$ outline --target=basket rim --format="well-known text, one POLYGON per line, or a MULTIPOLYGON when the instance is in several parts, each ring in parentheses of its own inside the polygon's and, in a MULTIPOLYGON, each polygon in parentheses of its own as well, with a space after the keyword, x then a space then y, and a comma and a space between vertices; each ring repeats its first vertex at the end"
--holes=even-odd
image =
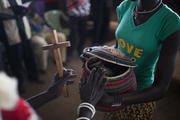
MULTIPOLYGON (((114 79, 122 77, 126 75, 130 72, 131 68, 132 67, 128 67, 128 69, 123 73, 119 75, 111 77, 105 76, 105 78, 110 79, 114 79)), ((88 59, 85 63, 85 67, 88 71, 89 73, 91 71, 88 66, 88 62, 93 59, 98 57, 92 57, 88 59)), ((106 62, 108 62, 107 60, 106 62)), ((125 67, 127 67, 126 65, 125 67)), ((105 60, 104 59, 104 61, 105 61, 105 60)))

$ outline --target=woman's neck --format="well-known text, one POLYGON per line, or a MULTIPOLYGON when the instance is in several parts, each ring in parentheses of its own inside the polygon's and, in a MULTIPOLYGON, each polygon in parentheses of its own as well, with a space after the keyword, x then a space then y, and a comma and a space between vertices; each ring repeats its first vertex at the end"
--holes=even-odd
POLYGON ((138 11, 147 11, 151 10, 158 5, 161 0, 138 0, 137 3, 137 7, 138 11))

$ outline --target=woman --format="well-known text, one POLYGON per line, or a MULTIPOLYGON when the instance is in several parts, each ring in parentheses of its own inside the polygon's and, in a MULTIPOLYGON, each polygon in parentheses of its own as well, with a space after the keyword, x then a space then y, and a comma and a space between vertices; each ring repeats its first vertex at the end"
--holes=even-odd
MULTIPOLYGON (((128 107, 122 110, 106 114, 104 120, 130 120, 134 119, 143 120, 148 119, 148 120, 152 119, 152 115, 155 108, 155 103, 152 101, 157 101, 163 97, 167 91, 172 77, 177 53, 180 42, 180 19, 178 15, 169 8, 169 7, 162 3, 162 0, 139 0, 135 1, 129 0, 124 0, 117 8, 117 12, 119 25, 116 31, 116 37, 117 39, 116 44, 116 48, 118 48, 127 56, 134 60, 138 66, 134 70, 136 75, 137 83, 138 90, 132 93, 119 96, 119 104, 128 105, 128 107), (155 76, 153 75, 155 71, 155 76)), ((114 98, 107 95, 104 95, 100 101, 101 105, 109 105, 111 106, 114 101, 114 98)))

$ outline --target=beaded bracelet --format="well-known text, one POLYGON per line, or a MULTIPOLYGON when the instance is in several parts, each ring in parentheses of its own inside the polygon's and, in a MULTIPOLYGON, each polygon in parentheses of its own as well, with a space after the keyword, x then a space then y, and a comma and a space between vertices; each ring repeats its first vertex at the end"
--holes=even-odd
POLYGON ((81 103, 80 106, 82 105, 86 105, 91 107, 95 113, 96 111, 96 110, 92 104, 85 102, 83 103, 81 103))
POLYGON ((78 115, 80 111, 80 108, 85 107, 83 108, 88 108, 92 113, 91 119, 92 118, 93 118, 95 114, 96 110, 95 110, 94 106, 89 103, 82 103, 78 106, 77 113, 78 115))
POLYGON ((85 117, 80 117, 75 120, 91 120, 89 118, 85 117))

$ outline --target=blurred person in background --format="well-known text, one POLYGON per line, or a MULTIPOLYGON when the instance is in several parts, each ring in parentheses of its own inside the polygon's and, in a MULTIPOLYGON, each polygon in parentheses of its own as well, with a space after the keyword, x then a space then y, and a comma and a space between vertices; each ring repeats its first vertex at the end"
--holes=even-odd
POLYGON ((25 7, 19 5, 23 5, 21 0, 1 0, 0 3, 0 11, 5 14, 5 16, 9 15, 12 17, 1 19, 0 22, 0 40, 5 46, 7 54, 9 64, 11 69, 12 75, 16 77, 19 81, 19 83, 18 88, 20 93, 24 92, 23 84, 25 79, 26 79, 26 74, 27 72, 27 76, 30 81, 35 82, 41 83, 41 81, 39 81, 39 77, 34 58, 34 54, 32 49, 32 45, 30 40, 31 38, 31 32, 29 24, 27 19, 25 16, 28 11, 25 7))
POLYGON ((93 24, 93 38, 92 43, 95 45, 101 45, 107 41, 109 41, 109 27, 111 11, 112 5, 112 1, 110 0, 91 0, 91 18, 94 23, 93 24))
POLYGON ((66 3, 66 11, 69 17, 69 25, 68 25, 70 29, 70 34, 68 40, 70 40, 71 44, 71 48, 70 46, 67 50, 67 60, 70 60, 71 56, 76 52, 80 55, 84 47, 85 41, 86 43, 87 35, 87 23, 88 17, 90 13, 90 7, 91 5, 89 0, 67 0, 66 3))

